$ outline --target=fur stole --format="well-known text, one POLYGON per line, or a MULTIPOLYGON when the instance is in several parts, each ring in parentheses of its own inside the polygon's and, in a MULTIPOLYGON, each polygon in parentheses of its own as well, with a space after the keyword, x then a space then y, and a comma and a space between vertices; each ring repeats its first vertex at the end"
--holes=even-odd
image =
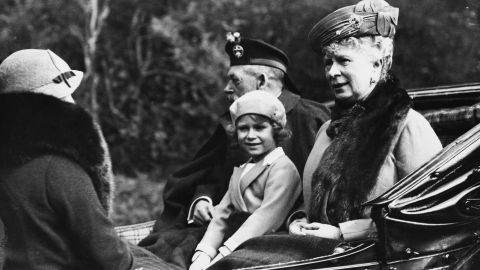
POLYGON ((58 155, 67 158, 81 166, 91 178, 100 201, 106 212, 110 214, 113 197, 113 176, 108 148, 99 127, 88 113, 77 105, 65 102, 53 97, 41 94, 27 93, 9 93, 0 95, 0 166, 6 168, 13 168, 24 164, 37 157, 48 154, 58 155))
POLYGON ((392 77, 377 86, 365 100, 354 105, 347 113, 341 114, 338 120, 332 119, 333 130, 326 132, 333 140, 325 151, 319 164, 313 176, 309 216, 310 221, 315 221, 335 225, 339 223, 354 219, 363 218, 364 210, 362 206, 376 184, 381 167, 394 144, 411 106, 411 101, 406 91, 398 87, 398 81, 392 77))

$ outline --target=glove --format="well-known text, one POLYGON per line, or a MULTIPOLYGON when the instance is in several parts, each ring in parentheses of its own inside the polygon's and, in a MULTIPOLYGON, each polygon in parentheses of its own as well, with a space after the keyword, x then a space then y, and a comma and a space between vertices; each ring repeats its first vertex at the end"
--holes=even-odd
POLYGON ((219 252, 216 257, 212 260, 209 266, 209 267, 218 261, 233 252, 228 248, 229 247, 223 246, 219 248, 219 252))
POLYGON ((189 268, 189 270, 203 270, 207 268, 210 264, 211 262, 211 258, 205 253, 201 251, 196 251, 192 258, 192 263, 189 268))

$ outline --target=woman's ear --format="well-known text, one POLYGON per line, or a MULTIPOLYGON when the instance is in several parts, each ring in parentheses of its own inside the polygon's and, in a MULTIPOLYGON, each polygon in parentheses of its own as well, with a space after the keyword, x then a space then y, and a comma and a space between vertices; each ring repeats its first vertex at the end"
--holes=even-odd
POLYGON ((373 64, 374 68, 379 68, 381 69, 383 65, 383 58, 379 58, 381 59, 377 59, 376 62, 375 60, 373 64))
POLYGON ((374 74, 374 78, 377 78, 377 82, 379 77, 380 78, 383 67, 384 62, 382 58, 381 58, 379 59, 378 59, 373 62, 374 74))
POLYGON ((267 75, 265 73, 261 73, 257 76, 256 80, 256 84, 257 90, 264 90, 266 88, 268 79, 267 75))

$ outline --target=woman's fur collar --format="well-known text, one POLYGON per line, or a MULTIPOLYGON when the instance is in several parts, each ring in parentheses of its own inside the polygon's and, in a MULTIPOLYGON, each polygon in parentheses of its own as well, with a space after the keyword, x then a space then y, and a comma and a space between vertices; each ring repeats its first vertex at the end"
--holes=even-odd
POLYGON ((361 205, 367 200, 368 196, 376 184, 380 169, 393 146, 400 130, 411 106, 411 101, 406 91, 398 87, 398 81, 393 77, 375 88, 367 99, 356 104, 337 121, 331 145, 325 151, 318 167, 313 176, 309 218, 313 221, 319 221, 325 223, 335 224, 352 219, 362 218, 364 210, 361 205))
POLYGON ((41 155, 52 154, 62 156, 76 162, 87 172, 91 179, 101 203, 107 213, 110 213, 113 196, 113 177, 110 158, 107 146, 99 127, 88 113, 77 105, 65 102, 50 96, 31 93, 9 93, 0 95, 0 166, 9 168, 20 166, 41 155))

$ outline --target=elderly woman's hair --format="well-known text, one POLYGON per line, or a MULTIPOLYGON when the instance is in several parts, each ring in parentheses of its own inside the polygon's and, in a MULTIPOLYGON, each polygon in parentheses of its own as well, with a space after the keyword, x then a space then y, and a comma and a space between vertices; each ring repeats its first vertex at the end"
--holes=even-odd
POLYGON ((355 37, 350 37, 334 42, 329 45, 325 46, 322 50, 323 54, 333 53, 337 50, 339 46, 344 46, 352 48, 356 48, 364 50, 368 53, 373 57, 379 59, 383 59, 383 63, 382 70, 380 76, 380 81, 384 81, 387 77, 387 73, 391 68, 392 64, 393 48, 393 39, 391 38, 380 36, 366 36, 357 38, 355 37))

